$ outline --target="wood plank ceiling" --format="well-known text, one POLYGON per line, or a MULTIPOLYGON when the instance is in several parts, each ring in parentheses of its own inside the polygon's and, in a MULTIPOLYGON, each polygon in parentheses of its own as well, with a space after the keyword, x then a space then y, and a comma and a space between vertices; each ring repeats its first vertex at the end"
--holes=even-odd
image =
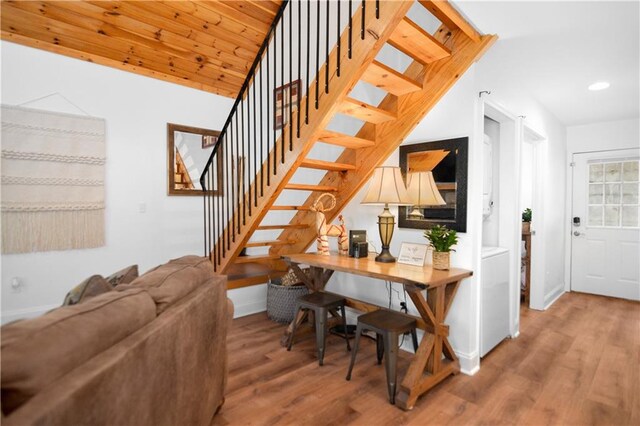
POLYGON ((1 1, 1 38, 5 40, 136 73, 233 98, 237 96, 251 65, 280 6, 282 0, 157 1, 1 1))

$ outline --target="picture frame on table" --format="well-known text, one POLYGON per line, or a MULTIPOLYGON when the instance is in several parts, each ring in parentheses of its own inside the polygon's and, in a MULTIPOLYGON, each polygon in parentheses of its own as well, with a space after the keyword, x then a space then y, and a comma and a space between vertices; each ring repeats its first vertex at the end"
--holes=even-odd
POLYGON ((397 259, 398 263, 406 264, 416 266, 424 266, 425 261, 429 245, 426 244, 410 243, 403 242, 401 245, 400 252, 397 259))

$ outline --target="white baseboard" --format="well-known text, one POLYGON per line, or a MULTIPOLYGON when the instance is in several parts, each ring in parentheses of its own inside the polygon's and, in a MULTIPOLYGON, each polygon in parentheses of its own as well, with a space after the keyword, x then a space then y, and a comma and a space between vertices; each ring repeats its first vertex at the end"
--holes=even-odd
POLYGON ((234 318, 244 317, 250 315, 257 313, 266 311, 266 300, 259 300, 261 301, 256 301, 244 304, 234 304, 234 318))
POLYGON ((558 286, 555 291, 545 296, 545 305, 544 310, 546 310, 554 303, 565 293, 564 284, 558 286))
POLYGON ((60 306, 58 303, 53 305, 46 305, 27 308, 17 309, 13 310, 3 311, 1 315, 1 323, 4 324, 18 320, 23 319, 34 318, 60 306))
POLYGON ((461 373, 472 376, 478 372, 480 368, 480 360, 479 353, 475 351, 469 354, 457 351, 455 351, 460 363, 461 373))

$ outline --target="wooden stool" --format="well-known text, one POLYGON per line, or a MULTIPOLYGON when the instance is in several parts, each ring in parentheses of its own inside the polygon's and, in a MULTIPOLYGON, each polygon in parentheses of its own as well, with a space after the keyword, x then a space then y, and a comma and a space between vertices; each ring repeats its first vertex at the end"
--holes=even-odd
MULTIPOLYGON (((319 365, 322 366, 323 362, 325 348, 327 319, 329 311, 340 308, 344 330, 346 331, 345 302, 345 298, 335 295, 322 292, 315 292, 310 294, 299 297, 297 301, 296 312, 296 318, 301 311, 313 310, 315 318, 316 344, 318 355, 319 365)), ((294 321, 294 325, 287 349, 289 352, 291 349, 296 329, 296 321, 294 321)), ((345 338, 348 352, 351 350, 349 340, 345 331, 345 338)))
POLYGON ((374 331, 376 334, 376 347, 378 364, 381 364, 384 352, 385 358, 385 366, 389 399, 391 404, 395 404, 396 384, 396 370, 398 346, 398 339, 400 335, 410 332, 412 336, 414 350, 417 351, 418 345, 416 331, 416 327, 417 323, 415 319, 403 314, 385 310, 379 310, 361 315, 358 318, 354 350, 352 352, 351 359, 347 375, 345 380, 350 380, 352 371, 355 361, 361 335, 363 331, 374 331))

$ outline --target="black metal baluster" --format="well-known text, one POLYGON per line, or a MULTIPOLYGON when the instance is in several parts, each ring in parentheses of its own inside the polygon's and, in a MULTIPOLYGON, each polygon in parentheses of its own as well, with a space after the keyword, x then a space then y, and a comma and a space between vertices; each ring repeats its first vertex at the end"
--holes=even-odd
POLYGON ((228 179, 230 183, 231 192, 230 190, 231 197, 230 201, 231 209, 231 218, 232 240, 235 244, 236 228, 236 211, 235 207, 236 193, 235 186, 236 188, 236 182, 235 178, 237 174, 236 170, 237 164, 236 166, 235 160, 237 157, 236 152, 236 148, 234 143, 234 139, 233 120, 229 127, 230 131, 229 142, 229 149, 231 157, 230 175, 228 179))
POLYGON ((251 177, 253 176, 251 170, 252 161, 251 146, 251 110, 250 95, 250 91, 247 87, 246 99, 247 111, 247 118, 246 127, 247 131, 244 138, 247 145, 247 174, 246 178, 247 180, 248 196, 247 200, 248 204, 248 215, 251 216, 252 214, 252 198, 251 177))
MULTIPOLYGON (((263 77, 262 66, 259 74, 260 80, 260 106, 261 104, 260 113, 260 118, 259 122, 260 130, 260 163, 261 185, 261 191, 260 196, 263 197, 264 195, 264 161, 265 143, 263 137, 264 129, 263 110, 262 105, 264 105, 263 100, 263 77)), ((268 149, 267 152, 268 155, 268 149)))
MULTIPOLYGON (((267 108, 266 130, 267 134, 267 186, 270 186, 271 167, 270 142, 271 133, 269 124, 271 119, 270 108, 271 103, 270 100, 271 95, 270 82, 270 52, 268 46, 267 49, 266 81, 267 94, 266 95, 267 100, 266 104, 267 108)), ((274 174, 275 172, 275 165, 274 167, 274 174)), ((275 163, 275 157, 274 160, 275 163)))
POLYGON ((328 94, 329 92, 329 77, 330 61, 329 54, 330 56, 329 47, 330 21, 330 1, 326 1, 326 19, 325 42, 325 54, 326 58, 325 69, 325 93, 328 94))
POLYGON ((305 108, 305 124, 308 124, 309 108, 309 85, 310 63, 310 49, 311 51, 310 42, 310 17, 311 15, 310 10, 311 4, 310 6, 311 0, 307 0, 307 35, 306 42, 307 40, 306 60, 306 79, 304 88, 306 97, 305 108))
POLYGON ((232 164, 233 160, 233 155, 231 150, 232 146, 228 134, 225 137, 225 141, 227 156, 227 173, 224 177, 226 184, 226 193, 225 193, 228 217, 227 222, 228 230, 228 250, 230 250, 231 242, 235 242, 235 232, 233 220, 233 200, 232 193, 233 181, 232 183, 233 168, 232 164))
MULTIPOLYGON (((219 262, 219 258, 217 254, 218 243, 216 238, 217 220, 217 211, 214 211, 215 205, 215 198, 217 197, 212 197, 212 216, 213 216, 211 237, 214 242, 213 248, 214 266, 214 271, 215 271, 219 262)), ((214 189, 212 176, 215 174, 214 162, 211 167, 212 172, 209 176, 209 186, 213 192, 214 189)))
POLYGON ((226 158, 225 154, 227 150, 220 143, 221 147, 218 151, 218 156, 220 157, 220 161, 221 165, 220 176, 224 180, 218 179, 220 204, 221 204, 222 224, 221 228, 222 232, 222 257, 224 258, 226 255, 227 245, 228 239, 226 234, 227 228, 226 224, 227 222, 227 214, 225 202, 226 196, 226 192, 224 189, 224 182, 226 181, 226 177, 225 173, 226 169, 225 164, 226 158), (220 153, 220 149, 222 149, 222 153, 220 153))
POLYGON ((255 176, 254 180, 255 184, 254 191, 254 206, 257 207, 258 201, 258 187, 257 189, 258 181, 258 146, 257 127, 256 118, 257 114, 256 103, 256 83, 255 76, 254 74, 253 87, 253 130, 254 150, 253 154, 254 162, 254 172, 253 176, 255 176))
POLYGON ((320 41, 320 0, 316 0, 317 2, 317 27, 316 50, 316 72, 315 105, 315 109, 317 110, 319 106, 319 63, 320 41))
POLYGON ((289 150, 292 151, 293 149, 293 103, 292 105, 293 97, 293 62, 292 55, 293 57, 292 34, 292 13, 293 7, 291 3, 289 6, 289 118, 288 122, 289 126, 289 150))
POLYGON ((284 91, 285 87, 285 66, 284 57, 285 53, 284 44, 285 39, 284 28, 284 14, 281 23, 281 86, 282 90, 281 95, 281 121, 282 125, 281 132, 281 161, 284 165, 285 159, 285 122, 284 109, 285 95, 284 91))
POLYGON ((244 100, 240 104, 240 120, 242 133, 238 135, 240 138, 238 142, 240 143, 242 150, 242 196, 241 194, 242 202, 242 224, 246 226, 246 205, 245 168, 246 160, 244 142, 245 138, 244 121, 244 100))
POLYGON ((337 76, 340 77, 340 71, 341 51, 341 36, 340 32, 341 28, 340 22, 341 0, 338 0, 337 5, 337 23, 336 27, 337 41, 337 76))
POLYGON ((379 10, 380 12, 379 4, 379 0, 376 0, 376 19, 379 19, 379 10))
POLYGON ((348 31, 348 58, 351 59, 352 57, 352 0, 348 0, 348 12, 349 16, 348 31))
POLYGON ((366 0, 362 0, 362 13, 361 32, 361 39, 364 40, 365 36, 365 27, 366 7, 366 0))
POLYGON ((298 90, 297 97, 297 102, 298 106, 297 111, 297 138, 300 138, 300 119, 301 111, 300 113, 301 97, 302 83, 301 70, 301 57, 302 35, 301 31, 302 27, 301 17, 302 19, 301 11, 302 7, 301 0, 299 0, 297 4, 298 4, 298 36, 297 40, 298 48, 298 81, 300 81, 300 86, 298 90))
POLYGON ((241 210, 240 199, 241 179, 240 170, 240 166, 243 156, 242 158, 239 142, 238 114, 236 114, 235 117, 234 135, 235 139, 234 145, 236 149, 238 155, 235 163, 236 171, 236 182, 235 186, 236 192, 236 202, 237 206, 236 211, 237 233, 239 237, 241 233, 240 210, 241 210))
POLYGON ((278 53, 277 45, 278 47, 277 38, 277 27, 274 31, 274 59, 273 82, 273 89, 269 91, 272 93, 273 99, 273 105, 274 109, 273 114, 273 124, 272 128, 273 132, 273 171, 274 175, 277 174, 277 163, 278 165, 277 157, 277 131, 276 127, 277 122, 276 118, 277 112, 277 98, 276 94, 277 84, 277 66, 278 62, 277 51, 278 53))

